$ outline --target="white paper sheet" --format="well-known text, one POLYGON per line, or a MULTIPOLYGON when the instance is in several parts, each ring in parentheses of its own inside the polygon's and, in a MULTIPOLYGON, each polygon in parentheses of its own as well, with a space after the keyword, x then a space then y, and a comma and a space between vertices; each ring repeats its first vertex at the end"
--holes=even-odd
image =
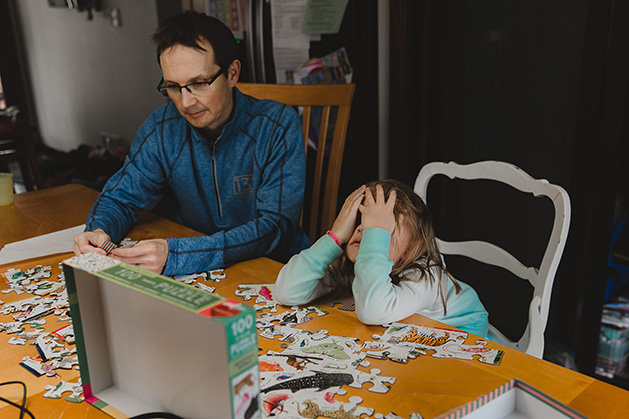
POLYGON ((286 71, 292 71, 297 69, 309 59, 310 36, 301 33, 301 27, 308 0, 273 0, 271 3, 271 13, 273 45, 273 51, 277 83, 287 83, 286 71))
POLYGON ((7 244, 0 251, 0 265, 11 263, 22 260, 50 255, 60 253, 72 252, 73 240, 74 236, 84 231, 86 225, 82 225, 35 237, 20 241, 7 244))

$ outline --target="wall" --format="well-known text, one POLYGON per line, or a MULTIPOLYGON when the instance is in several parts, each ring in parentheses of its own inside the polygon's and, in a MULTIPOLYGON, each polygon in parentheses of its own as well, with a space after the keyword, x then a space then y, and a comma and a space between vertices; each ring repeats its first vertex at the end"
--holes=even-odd
POLYGON ((20 24, 22 28, 37 117, 42 139, 47 146, 63 151, 69 151, 83 144, 101 144, 100 132, 107 132, 119 135, 123 140, 130 142, 139 126, 156 107, 164 103, 164 98, 154 89, 162 75, 155 57, 154 47, 150 38, 158 23, 155 0, 103 0, 101 11, 94 12, 92 21, 88 21, 87 12, 50 7, 46 1, 17 1, 20 24), (122 25, 117 28, 111 26, 109 16, 112 7, 119 7, 122 25))

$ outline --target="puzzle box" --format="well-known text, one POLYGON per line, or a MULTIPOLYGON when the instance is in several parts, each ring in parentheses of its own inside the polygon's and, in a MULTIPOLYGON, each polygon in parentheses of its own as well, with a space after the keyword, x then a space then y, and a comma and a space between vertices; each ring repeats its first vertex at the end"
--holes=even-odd
POLYGON ((95 253, 73 257, 63 262, 85 400, 115 418, 124 418, 150 412, 168 412, 187 418, 260 418, 258 352, 255 312, 251 307, 180 283, 170 278, 155 274, 95 253))

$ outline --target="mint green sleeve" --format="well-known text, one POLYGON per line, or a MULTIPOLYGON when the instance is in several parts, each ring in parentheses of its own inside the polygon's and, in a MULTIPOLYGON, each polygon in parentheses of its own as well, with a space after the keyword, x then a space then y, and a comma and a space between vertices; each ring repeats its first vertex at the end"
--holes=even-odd
POLYGON ((273 294, 275 300, 284 305, 288 306, 306 304, 330 292, 331 288, 326 283, 326 270, 329 264, 342 255, 342 250, 326 233, 309 248, 292 257, 289 261, 281 270, 276 280, 273 294))
POLYGON ((389 251, 391 235, 388 231, 378 228, 364 229, 355 265, 355 277, 352 287, 357 317, 364 323, 381 325, 401 320, 425 308, 433 309, 439 302, 438 293, 438 286, 433 286, 427 281, 415 281, 403 280, 397 285, 393 284, 389 275, 394 264, 389 257, 389 251))

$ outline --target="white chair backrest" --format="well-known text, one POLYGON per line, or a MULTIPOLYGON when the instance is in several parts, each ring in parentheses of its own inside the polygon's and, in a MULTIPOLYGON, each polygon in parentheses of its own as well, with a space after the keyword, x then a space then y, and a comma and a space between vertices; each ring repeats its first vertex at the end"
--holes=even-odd
POLYGON ((504 268, 520 278, 530 282, 534 290, 528 313, 528 324, 524 333, 518 342, 512 341, 490 324, 489 334, 492 339, 507 346, 517 349, 539 358, 543 356, 544 342, 544 332, 547 322, 553 282, 565 245, 569 228, 571 213, 570 201, 567 193, 562 187, 552 184, 543 179, 534 179, 522 170, 512 164, 496 161, 484 161, 466 165, 461 165, 454 162, 435 162, 427 164, 422 168, 415 182, 414 190, 427 203, 427 192, 429 181, 436 175, 444 175, 451 179, 475 180, 480 179, 497 181, 511 186, 523 192, 532 194, 536 197, 545 196, 551 200, 554 206, 555 214, 551 235, 539 267, 529 267, 524 265, 515 257, 505 250, 493 244, 481 241, 448 242, 437 239, 440 251, 445 255, 461 255, 494 266, 504 268))

